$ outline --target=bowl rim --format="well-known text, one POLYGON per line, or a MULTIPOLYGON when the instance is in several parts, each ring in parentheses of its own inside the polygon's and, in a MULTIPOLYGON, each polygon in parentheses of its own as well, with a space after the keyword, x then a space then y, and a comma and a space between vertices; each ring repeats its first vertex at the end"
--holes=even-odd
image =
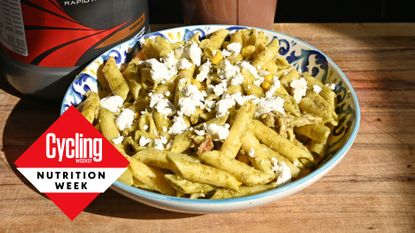
MULTIPOLYGON (((344 83, 345 83, 349 90, 355 107, 354 116, 355 114, 355 119, 352 131, 346 141, 336 153, 328 160, 319 167, 303 177, 299 179, 269 190, 259 193, 241 197, 222 199, 192 199, 165 195, 153 192, 127 185, 117 180, 111 185, 136 196, 140 196, 149 200, 155 201, 172 202, 184 204, 198 204, 196 205, 216 204, 220 205, 233 204, 257 200, 273 196, 277 196, 300 187, 305 187, 305 185, 314 181, 318 180, 319 176, 323 175, 336 165, 346 154, 354 142, 360 127, 361 112, 358 98, 348 78, 336 63, 322 51, 307 42, 287 34, 266 29, 255 27, 239 25, 215 24, 205 24, 203 25, 192 25, 176 27, 160 30, 141 35, 137 38, 134 37, 121 43, 115 45, 91 61, 86 67, 90 66, 93 62, 105 53, 111 50, 115 47, 125 43, 128 43, 132 40, 136 40, 139 44, 139 39, 144 36, 148 36, 152 34, 174 30, 182 30, 191 28, 210 27, 230 27, 253 28, 264 31, 278 36, 280 35, 289 39, 300 42, 308 47, 321 53, 338 73, 344 83)), ((71 87, 76 79, 83 71, 81 71, 74 79, 69 86, 62 100, 60 114, 63 114, 64 110, 64 101, 70 93, 71 87)))

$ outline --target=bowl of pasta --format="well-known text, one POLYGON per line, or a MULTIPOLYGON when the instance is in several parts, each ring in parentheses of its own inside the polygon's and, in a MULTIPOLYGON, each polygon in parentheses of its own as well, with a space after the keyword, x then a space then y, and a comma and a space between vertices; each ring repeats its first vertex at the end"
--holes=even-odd
POLYGON ((227 25, 201 25, 175 28, 156 32, 133 38, 109 50, 90 63, 75 79, 67 91, 61 106, 61 114, 71 106, 75 106, 130 162, 129 167, 113 185, 112 189, 132 199, 154 207, 172 211, 191 213, 207 213, 235 211, 268 203, 295 193, 310 185, 332 169, 345 155, 357 135, 360 121, 360 110, 357 97, 348 79, 338 66, 321 51, 303 41, 284 34, 257 28, 227 25))

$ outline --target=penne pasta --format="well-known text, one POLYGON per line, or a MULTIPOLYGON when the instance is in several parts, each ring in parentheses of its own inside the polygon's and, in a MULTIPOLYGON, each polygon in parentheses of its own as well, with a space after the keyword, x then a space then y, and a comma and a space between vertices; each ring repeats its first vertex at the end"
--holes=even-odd
POLYGON ((184 132, 175 136, 172 146, 171 151, 175 153, 181 153, 185 151, 191 147, 193 143, 193 142, 191 139, 191 135, 192 135, 191 131, 187 131, 185 132, 184 132))
POLYGON ((265 173, 271 174, 275 173, 272 170, 272 165, 270 160, 266 154, 261 148, 261 145, 259 141, 255 137, 251 131, 247 131, 245 135, 242 140, 242 149, 245 153, 252 164, 255 168, 265 173))
POLYGON ((217 187, 207 184, 200 183, 194 182, 192 182, 181 177, 176 175, 170 174, 166 174, 165 177, 168 182, 180 193, 185 194, 205 194, 215 189, 217 187))
POLYGON ((132 186, 134 183, 133 176, 131 170, 131 169, 129 166, 124 172, 118 179, 120 181, 124 183, 125 184, 132 186))
POLYGON ((274 158, 280 163, 284 162, 290 169, 291 175, 293 177, 297 177, 300 173, 300 168, 296 166, 288 159, 276 151, 261 143, 260 148, 266 156, 270 159, 274 158))
POLYGON ((98 118, 100 125, 101 131, 104 137, 110 141, 112 142, 113 138, 114 139, 121 135, 120 134, 115 123, 115 117, 113 113, 107 109, 101 107, 99 111, 99 118, 98 118))
POLYGON ((235 119, 229 133, 229 135, 222 145, 220 149, 224 156, 230 158, 235 158, 237 155, 240 148, 242 144, 242 139, 245 133, 248 128, 248 126, 251 122, 255 112, 255 105, 251 102, 247 102, 240 108, 235 117, 235 119))
POLYGON ((130 90, 128 85, 126 81, 116 64, 114 57, 109 57, 104 66, 102 69, 103 75, 104 73, 105 78, 108 83, 109 87, 114 95, 120 96, 125 101, 130 90))
POLYGON ((308 124, 310 125, 305 125, 300 127, 296 127, 294 130, 296 134, 299 134, 307 137, 321 143, 325 143, 327 140, 330 133, 330 128, 327 127, 327 126, 320 124, 308 124))
POLYGON ((138 100, 139 96, 139 93, 142 87, 140 83, 139 84, 140 76, 139 67, 140 59, 136 57, 129 62, 123 73, 122 73, 125 78, 127 82, 132 95, 134 99, 134 100, 138 100))
POLYGON ((226 37, 228 36, 229 32, 228 30, 223 29, 221 30, 220 30, 213 32, 209 38, 202 41, 201 40, 200 47, 200 48, 205 49, 205 48, 220 49, 226 37))
POLYGON ((159 170, 148 166, 140 161, 139 161, 134 158, 129 158, 130 165, 133 177, 138 181, 144 185, 151 190, 154 190, 167 195, 175 195, 176 193, 173 187, 169 184, 165 178, 163 173, 159 170))
POLYGON ((80 105, 81 109, 81 113, 90 123, 94 123, 93 122, 98 116, 100 104, 100 100, 98 94, 94 92, 90 91, 86 93, 86 100, 80 105))
POLYGON ((260 69, 266 65, 268 63, 276 58, 278 54, 279 44, 277 39, 274 39, 267 45, 265 49, 258 53, 255 57, 252 63, 254 66, 260 69))
POLYGON ((209 151, 198 156, 204 162, 217 168, 228 172, 234 176, 240 181, 244 184, 250 186, 269 183, 275 178, 275 173, 264 173, 246 164, 235 159, 226 158, 219 153, 219 151, 209 151))
POLYGON ((251 129, 257 139, 268 146, 273 149, 277 151, 287 158, 292 162, 306 160, 310 163, 314 163, 314 159, 310 153, 310 152, 299 147, 289 140, 283 137, 257 120, 253 120, 251 129))
POLYGON ((170 153, 166 156, 170 163, 175 174, 183 177, 188 180, 195 182, 207 184, 219 187, 223 187, 228 188, 234 190, 239 190, 240 182, 233 176, 227 172, 213 167, 202 164, 189 161, 189 156, 181 154, 170 153))
POLYGON ((170 169, 170 165, 167 159, 167 153, 169 152, 150 148, 139 151, 132 157, 148 165, 159 168, 166 169, 170 169))

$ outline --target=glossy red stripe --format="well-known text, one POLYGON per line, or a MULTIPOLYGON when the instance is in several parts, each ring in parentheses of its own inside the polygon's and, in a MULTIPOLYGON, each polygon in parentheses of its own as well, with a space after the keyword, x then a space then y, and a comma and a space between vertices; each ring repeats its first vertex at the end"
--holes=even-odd
POLYGON ((66 12, 61 9, 63 8, 57 7, 60 5, 55 1, 53 1, 53 4, 51 1, 45 0, 32 0, 28 2, 30 2, 33 4, 37 5, 48 10, 53 12, 57 14, 67 18, 72 19, 66 12))
POLYGON ((95 44, 107 36, 114 32, 125 24, 122 24, 110 30, 107 30, 95 36, 89 37, 79 41, 70 44, 53 52, 43 59, 39 64, 41 66, 64 67, 69 65, 74 67, 77 63, 77 62, 81 57, 91 46, 91 44, 95 44))
POLYGON ((28 57, 22 57, 24 60, 24 62, 30 62, 36 57, 48 50, 60 45, 68 42, 74 40, 90 35, 100 32, 99 30, 83 31, 74 30, 69 33, 65 30, 31 30, 26 32, 26 37, 31 39, 26 41, 30 52, 28 57), (49 36, 45 36, 46 32, 49 36))

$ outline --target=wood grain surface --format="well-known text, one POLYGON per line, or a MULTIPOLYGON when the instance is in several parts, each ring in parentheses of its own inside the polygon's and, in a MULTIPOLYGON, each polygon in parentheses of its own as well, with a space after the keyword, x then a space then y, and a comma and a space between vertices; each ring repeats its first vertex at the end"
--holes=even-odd
MULTIPOLYGON (((302 192, 265 206, 234 213, 202 215, 190 215, 167 212, 140 204, 111 191, 102 194, 82 213, 73 221, 69 220, 52 202, 34 190, 15 170, 12 162, 58 117, 59 103, 47 102, 26 97, 22 98, 1 79, 0 102, 0 143, 2 150, 0 154, 0 232, 164 232, 168 233, 183 232, 338 232, 415 232, 415 24, 275 24, 275 30, 303 39, 322 50, 339 65, 350 79, 358 95, 362 111, 362 118, 360 131, 354 144, 342 162, 323 178, 302 192)), ((153 25, 153 30, 169 27, 172 25, 153 25)))

